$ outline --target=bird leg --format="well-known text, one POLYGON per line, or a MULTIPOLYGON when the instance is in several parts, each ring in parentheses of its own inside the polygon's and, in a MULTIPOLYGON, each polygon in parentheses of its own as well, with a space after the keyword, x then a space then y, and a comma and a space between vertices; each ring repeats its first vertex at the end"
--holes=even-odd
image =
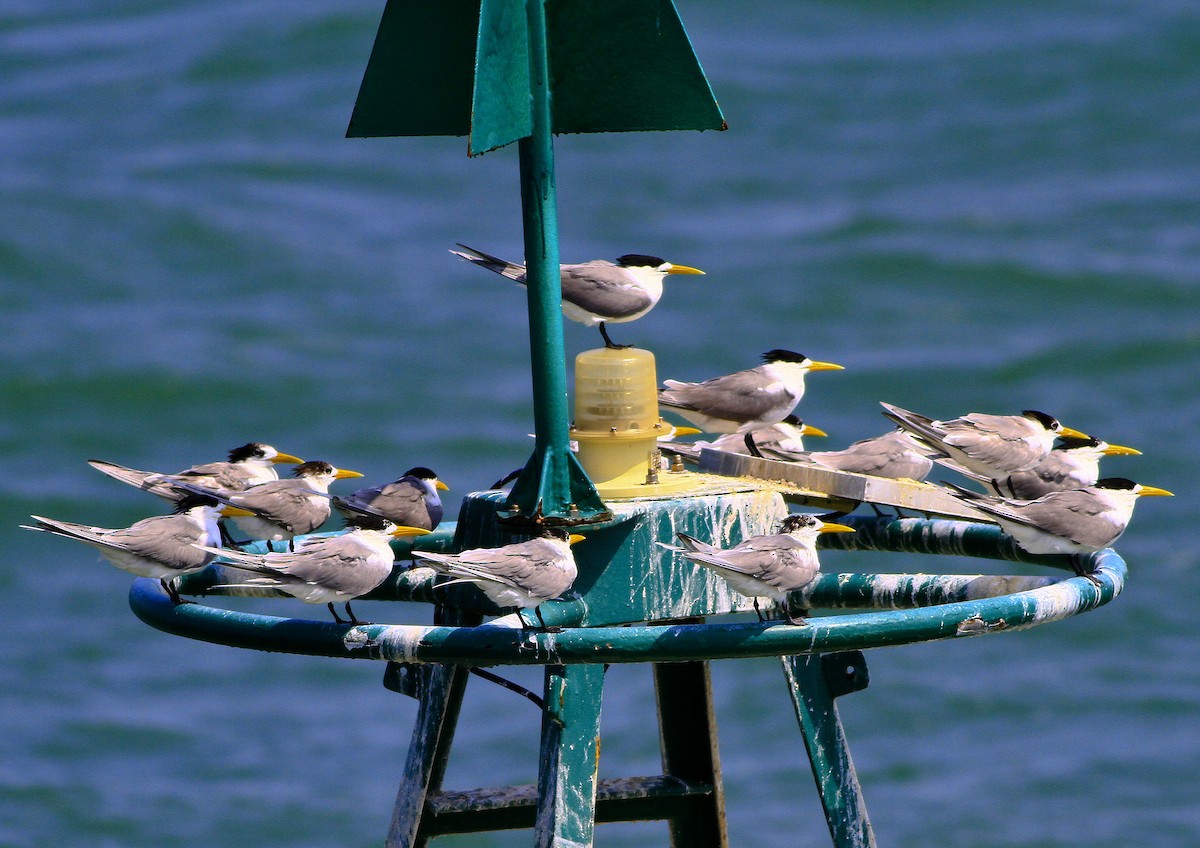
POLYGON ((1102 586, 1102 581, 1096 576, 1092 570, 1088 570, 1086 566, 1087 558, 1085 554, 1071 554, 1070 561, 1073 570, 1076 575, 1087 579, 1098 587, 1102 586))
POLYGON ((631 348, 633 345, 619 345, 614 343, 608 335, 604 322, 599 322, 599 329, 604 339, 606 348, 619 350, 631 348))
POLYGON ((166 578, 160 578, 160 584, 175 606, 194 602, 188 601, 181 598, 175 585, 175 578, 168 579, 166 578))
POLYGON ((346 624, 353 623, 344 620, 339 616, 332 602, 328 602, 327 607, 337 624, 346 624))
POLYGON ((765 458, 758 448, 754 440, 751 431, 744 434, 744 441, 751 456, 759 458, 765 458))
POLYGON ((805 615, 809 611, 803 608, 798 611, 793 612, 790 603, 790 598, 787 598, 779 604, 781 611, 788 622, 793 625, 803 625, 808 623, 805 615))
POLYGON ((218 526, 220 539, 222 546, 228 547, 237 550, 243 550, 243 545, 247 544, 249 540, 241 542, 234 540, 224 521, 219 521, 218 526))
POLYGON ((359 620, 352 610, 350 601, 346 601, 344 605, 346 613, 349 618, 349 623, 353 625, 365 625, 373 623, 371 622, 359 620))
POLYGON ((759 605, 759 599, 755 596, 752 600, 754 610, 757 616, 760 623, 766 621, 762 612, 759 605))
POLYGON ((563 631, 563 628, 559 626, 548 626, 545 621, 540 611, 540 605, 533 607, 534 611, 543 631, 549 633, 558 633, 563 631))

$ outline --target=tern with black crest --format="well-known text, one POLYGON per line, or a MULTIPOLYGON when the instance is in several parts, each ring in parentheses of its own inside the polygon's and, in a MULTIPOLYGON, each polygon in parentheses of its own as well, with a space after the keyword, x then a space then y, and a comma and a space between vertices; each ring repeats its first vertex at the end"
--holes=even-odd
MULTIPOLYGON (((703 275, 704 271, 688 266, 675 264, 654 256, 639 254, 625 254, 615 261, 595 260, 577 264, 564 264, 560 266, 563 312, 566 317, 587 326, 598 326, 607 348, 620 348, 630 346, 614 344, 607 333, 606 324, 634 321, 649 312, 662 297, 664 278, 668 275, 703 275)), ((526 281, 526 265, 506 261, 460 244, 450 253, 523 285, 526 281)))
POLYGON ((225 583, 213 588, 273 588, 278 589, 306 603, 325 603, 337 623, 362 624, 351 608, 350 601, 368 593, 384 582, 391 574, 395 557, 390 544, 391 538, 428 534, 424 528, 398 526, 383 518, 358 514, 347 519, 348 531, 339 535, 307 539, 293 552, 275 552, 256 554, 207 547, 203 549, 234 564, 238 570, 254 573, 235 583, 225 583), (335 602, 343 603, 349 621, 343 621, 334 607, 335 602))
POLYGON ((317 460, 302 463, 295 468, 291 479, 273 481, 251 487, 242 492, 224 493, 208 490, 186 481, 176 481, 174 485, 193 492, 212 495, 229 507, 223 514, 231 516, 240 529, 252 538, 270 541, 291 540, 296 536, 312 533, 325 523, 331 513, 329 486, 334 480, 363 477, 359 472, 336 468, 328 462, 317 460))
POLYGON ((116 567, 139 576, 158 579, 172 600, 177 604, 182 602, 174 585, 174 578, 202 570, 214 559, 219 538, 217 523, 220 505, 216 499, 205 495, 189 494, 178 499, 174 514, 143 519, 125 528, 109 529, 56 520, 34 515, 35 525, 22 525, 23 529, 47 532, 82 542, 98 549, 101 555, 116 567))
POLYGON ((787 603, 789 593, 803 588, 817 578, 820 567, 816 546, 816 538, 823 533, 854 532, 853 528, 840 524, 825 522, 812 515, 796 513, 783 518, 777 533, 752 537, 725 550, 684 533, 676 533, 682 547, 658 543, 661 547, 681 553, 688 560, 712 570, 722 577, 735 592, 754 599, 757 612, 759 597, 772 599, 792 624, 802 624, 805 620, 791 611, 787 603))
POLYGON ((241 491, 251 486, 280 479, 276 469, 276 464, 298 464, 304 462, 299 458, 279 451, 269 444, 252 442, 230 450, 227 461, 217 461, 194 466, 174 474, 143 471, 100 460, 89 460, 88 464, 102 473, 174 503, 184 497, 184 492, 171 484, 181 480, 219 492, 241 491))
POLYGON ((697 383, 667 380, 659 394, 659 404, 675 412, 707 433, 741 434, 751 455, 762 457, 751 434, 754 430, 781 422, 792 413, 805 391, 805 376, 812 371, 842 370, 843 366, 828 362, 815 361, 802 354, 787 350, 775 349, 762 354, 763 365, 697 383))
POLYGON ((1108 547, 1120 537, 1128 525, 1138 498, 1145 496, 1172 496, 1170 491, 1137 483, 1126 478, 1105 478, 1088 487, 1053 492, 1036 499, 1019 501, 984 495, 955 486, 951 487, 965 504, 989 514, 1026 552, 1034 554, 1086 554, 1108 547))
POLYGON ((1058 444, 1037 464, 1029 470, 1014 473, 1002 478, 992 478, 972 472, 947 459, 939 460, 942 464, 981 484, 991 494, 1015 500, 1032 500, 1055 491, 1093 486, 1099 478, 1099 462, 1104 456, 1139 455, 1141 451, 1119 445, 1112 445, 1094 438, 1060 437, 1058 444))
POLYGON ((1063 426, 1055 417, 1036 410, 1026 410, 1020 415, 998 415, 974 413, 950 420, 940 421, 882 402, 886 416, 924 442, 969 470, 995 479, 1032 468, 1051 451, 1056 436, 1087 438, 1086 434, 1063 426))
POLYGON ((542 529, 539 536, 529 540, 496 548, 469 549, 453 555, 413 550, 414 558, 453 578, 442 586, 458 583, 474 583, 496 606, 534 609, 544 628, 545 624, 537 608, 541 603, 559 597, 573 585, 578 573, 571 545, 583 540, 584 536, 570 533, 563 528, 548 527, 542 529))
POLYGON ((434 530, 441 521, 444 511, 439 492, 448 490, 448 486, 439 480, 435 472, 428 468, 421 466, 407 470, 398 480, 379 486, 362 488, 345 497, 333 497, 332 502, 334 507, 349 520, 354 514, 365 514, 383 517, 398 525, 417 527, 427 530, 434 530))

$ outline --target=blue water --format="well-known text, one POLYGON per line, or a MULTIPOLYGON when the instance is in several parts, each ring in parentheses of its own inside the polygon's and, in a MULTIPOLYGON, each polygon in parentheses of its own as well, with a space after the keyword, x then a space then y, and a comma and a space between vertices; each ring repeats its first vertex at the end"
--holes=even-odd
MULTIPOLYGON (((170 471, 254 438, 384 480, 415 464, 431 465, 458 495, 485 486, 526 459, 532 418, 521 292, 448 256, 456 240, 516 258, 521 246, 515 150, 468 160, 463 139, 343 139, 382 3, 13 2, 0 9, 0 510, 3 661, 0 665, 0 844, 7 846, 368 846, 382 843, 416 705, 382 688, 376 664, 266 655, 195 643, 145 628, 127 609, 128 577, 68 542, 15 530, 29 512, 117 527, 159 508, 87 468, 89 457, 170 471)), ((881 846, 1192 846, 1200 843, 1195 487, 1200 396, 1200 8, 1189 2, 888 3, 680 0, 681 13, 731 128, 725 132, 560 137, 556 146, 563 259, 647 252, 706 269, 708 277, 673 280, 660 307, 617 337, 655 350, 661 377, 699 379, 752 365, 761 350, 786 346, 847 367, 814 377, 800 411, 838 446, 882 431, 881 398, 937 416, 1044 407, 1071 425, 1146 453, 1107 467, 1179 495, 1144 503, 1118 547, 1131 566, 1127 593, 1103 610, 1024 633, 870 652, 871 687, 840 706, 881 846)), ((754 660, 713 666, 731 835, 736 846, 826 845, 828 840, 777 664, 754 660)), ((447 784, 534 779, 538 715, 510 692, 472 685, 447 784)), ((656 771, 648 674, 615 668, 605 694, 603 776, 656 771)), ((600 826, 598 846, 665 845, 664 825, 600 826)), ((928 561, 851 558, 832 567, 932 569, 928 561)), ((375 620, 427 621, 427 609, 365 606, 375 620)), ((528 845, 528 831, 438 843, 443 845, 528 845)), ((568 354, 596 345, 595 330, 566 327, 568 354)))

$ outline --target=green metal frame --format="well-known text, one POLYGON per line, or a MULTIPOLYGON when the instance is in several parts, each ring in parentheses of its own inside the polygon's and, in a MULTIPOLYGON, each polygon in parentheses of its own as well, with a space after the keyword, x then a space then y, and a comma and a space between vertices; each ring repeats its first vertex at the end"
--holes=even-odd
MULTIPOLYGON (((1082 560, 1024 555, 996 526, 940 519, 881 519, 847 516, 857 533, 822 537, 825 546, 851 552, 886 551, 974 556, 1088 570, 1087 577, 896 574, 861 572, 824 574, 793 601, 807 609, 850 609, 871 611, 809 619, 805 626, 773 622, 710 623, 694 618, 628 626, 577 626, 589 618, 588 596, 544 603, 543 615, 562 632, 531 631, 517 614, 482 622, 487 607, 468 593, 457 594, 454 606, 439 605, 434 625, 352 625, 241 613, 194 603, 174 606, 157 580, 136 580, 129 596, 132 609, 144 621, 167 632, 231 646, 320 656, 387 661, 386 686, 417 698, 420 706, 388 837, 388 848, 423 846, 436 835, 533 826, 536 845, 559 848, 591 844, 595 822, 667 819, 674 848, 727 846, 708 660, 779 655, 834 845, 838 848, 870 848, 875 839, 834 700, 868 685, 863 649, 1024 629, 1099 607, 1117 597, 1124 585, 1127 567, 1117 553, 1106 549, 1082 560), (538 664, 546 668, 538 785, 445 791, 442 782, 470 667, 538 664), (663 762, 663 774, 598 781, 597 776, 604 670, 611 663, 647 663, 654 671, 663 762)), ((398 567, 376 597, 397 600, 444 600, 429 569, 398 567)), ((416 544, 447 551, 480 530, 475 519, 421 538, 416 544)), ((184 581, 186 593, 206 592, 220 576, 203 573, 184 581)), ((495 502, 486 496, 467 499, 466 516, 495 502)), ((396 545, 402 558, 412 543, 396 545)))

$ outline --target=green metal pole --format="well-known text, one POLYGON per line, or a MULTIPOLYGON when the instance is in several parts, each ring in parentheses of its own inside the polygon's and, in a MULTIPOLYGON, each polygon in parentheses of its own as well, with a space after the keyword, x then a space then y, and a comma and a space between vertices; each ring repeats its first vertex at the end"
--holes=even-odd
POLYGON ((562 324, 555 177, 552 131, 551 97, 544 0, 526 0, 529 46, 532 135, 518 140, 530 333, 535 435, 535 451, 512 489, 509 507, 510 517, 540 515, 575 522, 609 518, 609 513, 569 448, 569 417, 562 324))

